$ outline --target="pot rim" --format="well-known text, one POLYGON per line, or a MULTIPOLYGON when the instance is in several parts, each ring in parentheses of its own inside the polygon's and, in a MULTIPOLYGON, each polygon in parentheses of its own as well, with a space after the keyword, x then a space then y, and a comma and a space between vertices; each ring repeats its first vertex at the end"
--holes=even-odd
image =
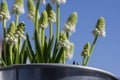
POLYGON ((38 67, 42 66, 40 67, 44 66, 45 68, 52 67, 60 67, 73 68, 77 68, 86 70, 90 70, 100 73, 102 73, 109 76, 116 78, 118 78, 116 75, 110 72, 106 71, 105 70, 93 67, 84 66, 78 65, 62 64, 56 63, 34 63, 30 64, 18 64, 10 66, 4 67, 0 67, 0 71, 7 70, 17 69, 21 69, 31 67, 35 66, 33 67, 38 67))

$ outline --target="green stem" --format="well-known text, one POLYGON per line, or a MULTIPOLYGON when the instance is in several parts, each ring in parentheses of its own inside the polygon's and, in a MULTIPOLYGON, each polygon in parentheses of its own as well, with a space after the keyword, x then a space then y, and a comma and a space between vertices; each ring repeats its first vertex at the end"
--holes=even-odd
POLYGON ((38 16, 40 3, 40 0, 38 0, 36 5, 35 18, 35 26, 34 27, 36 32, 38 29, 38 16))
POLYGON ((10 45, 10 50, 9 48, 10 52, 9 50, 10 54, 10 60, 12 66, 13 64, 13 59, 12 55, 13 57, 12 52, 12 45, 10 45))
MULTIPOLYGON (((7 57, 6 52, 6 42, 7 41, 3 40, 3 47, 5 59, 5 63, 7 63, 7 62, 6 55, 7 57)), ((5 39, 6 31, 6 21, 7 20, 3 19, 3 36, 5 39)))
POLYGON ((84 55, 83 58, 82 65, 85 66, 86 57, 84 55))
POLYGON ((15 31, 17 29, 19 17, 19 14, 16 12, 15 24, 16 28, 15 26, 15 31))
POLYGON ((3 36, 5 39, 6 31, 6 20, 4 18, 3 23, 3 36))
POLYGON ((44 29, 42 27, 41 32, 41 41, 42 49, 44 49, 44 29))
POLYGON ((89 55, 86 60, 85 65, 86 66, 87 66, 89 61, 90 61, 90 56, 91 58, 92 52, 93 50, 95 45, 98 38, 98 35, 96 35, 93 42, 91 47, 90 50, 89 55))
MULTIPOLYGON (((15 46, 15 50, 14 53, 16 53, 16 57, 15 64, 18 64, 19 60, 20 48, 20 44, 19 46, 20 42, 18 37, 18 41, 17 44, 13 45, 15 46)), ((18 12, 16 12, 15 19, 15 32, 17 29, 19 20, 19 16, 18 12)))
POLYGON ((50 27, 49 32, 50 36, 50 39, 52 39, 52 23, 49 23, 50 27))
POLYGON ((57 6, 56 11, 56 34, 57 42, 59 39, 59 34, 60 22, 60 6, 59 5, 55 5, 57 6))

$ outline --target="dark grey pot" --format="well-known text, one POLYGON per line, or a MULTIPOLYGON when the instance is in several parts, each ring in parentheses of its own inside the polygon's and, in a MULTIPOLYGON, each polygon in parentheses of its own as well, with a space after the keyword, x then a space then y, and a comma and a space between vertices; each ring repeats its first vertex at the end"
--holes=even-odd
POLYGON ((98 69, 89 67, 86 67, 74 65, 70 65, 56 64, 26 64, 28 65, 24 64, 26 65, 18 65, 7 67, 0 68, 0 80, 118 80, 117 77, 110 73, 103 70, 98 69))

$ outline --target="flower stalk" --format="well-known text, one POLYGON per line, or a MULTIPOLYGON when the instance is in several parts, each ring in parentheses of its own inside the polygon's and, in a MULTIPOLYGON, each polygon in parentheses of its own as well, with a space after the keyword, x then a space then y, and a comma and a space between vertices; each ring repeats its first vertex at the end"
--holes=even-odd
POLYGON ((36 32, 37 30, 38 32, 38 19, 39 11, 40 1, 42 0, 37 0, 36 8, 35 13, 35 26, 34 24, 35 28, 34 26, 36 32))
POLYGON ((5 39, 6 31, 6 21, 7 20, 3 19, 3 36, 5 39))
POLYGON ((41 41, 42 49, 44 49, 44 29, 42 27, 41 32, 41 41))
POLYGON ((9 53, 10 51, 10 61, 12 66, 13 64, 13 56, 12 49, 12 45, 11 43, 9 49, 10 47, 9 51, 10 49, 9 53))
POLYGON ((50 30, 49 28, 50 39, 52 39, 53 34, 52 31, 53 33, 52 28, 52 23, 49 23, 50 30))
POLYGON ((90 58, 92 54, 94 47, 99 36, 105 37, 106 33, 105 35, 105 21, 103 17, 100 17, 97 21, 95 29, 93 31, 94 39, 92 45, 90 49, 89 56, 87 56, 87 57, 84 64, 82 65, 87 66, 90 60, 90 58))
POLYGON ((60 23, 60 5, 56 4, 56 37, 58 41, 59 39, 59 35, 60 23))
POLYGON ((98 39, 98 35, 96 35, 93 42, 91 47, 90 50, 89 55, 86 59, 85 61, 84 59, 84 63, 83 66, 87 66, 90 60, 90 58, 92 54, 94 48, 97 40, 98 39))

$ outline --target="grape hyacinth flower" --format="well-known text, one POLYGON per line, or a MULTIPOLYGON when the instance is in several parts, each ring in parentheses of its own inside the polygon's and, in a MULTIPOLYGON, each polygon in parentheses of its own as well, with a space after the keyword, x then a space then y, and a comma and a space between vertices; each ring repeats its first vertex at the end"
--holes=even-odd
POLYGON ((70 44, 70 48, 65 49, 65 53, 64 53, 66 57, 66 59, 72 59, 74 50, 74 45, 71 41, 69 44, 70 44))
POLYGON ((88 41, 84 46, 84 47, 82 51, 81 56, 85 57, 91 55, 89 54, 90 50, 90 43, 88 41))
POLYGON ((8 6, 6 0, 2 0, 2 2, 0 6, 0 20, 4 20, 2 19, 9 20, 10 18, 10 12, 9 14, 8 6))
POLYGON ((29 0, 27 1, 28 13, 28 18, 34 20, 35 14, 35 8, 33 0, 29 0))
POLYGON ((88 41, 84 46, 84 47, 82 51, 81 56, 83 56, 83 58, 82 65, 85 66, 86 64, 86 62, 87 58, 91 56, 90 51, 90 43, 88 41))
POLYGON ((48 22, 51 23, 57 22, 56 21, 56 15, 54 11, 53 12, 52 8, 50 4, 47 4, 46 9, 48 16, 48 22))
POLYGON ((12 7, 12 12, 10 13, 13 13, 24 14, 25 10, 24 12, 24 1, 22 0, 15 0, 15 1, 12 7))
POLYGON ((41 16, 39 20, 39 28, 43 28, 43 29, 47 28, 48 24, 48 15, 46 11, 47 10, 44 10, 41 15, 41 16))
POLYGON ((18 27, 14 35, 16 36, 14 37, 26 39, 26 36, 24 34, 25 26, 24 22, 20 22, 22 23, 19 23, 18 27))
POLYGON ((18 40, 19 39, 14 36, 15 30, 15 23, 13 22, 11 22, 9 27, 7 31, 6 38, 5 36, 5 41, 9 43, 10 44, 15 43, 13 44, 17 43, 18 40))
POLYGON ((70 43, 68 39, 67 38, 66 33, 62 31, 61 33, 60 31, 59 37, 58 48, 64 47, 65 49, 69 49, 70 47, 70 43))
POLYGON ((51 1, 54 5, 55 1, 57 5, 64 4, 66 3, 66 0, 51 0, 51 1))
POLYGON ((77 13, 75 12, 73 12, 68 19, 65 24, 63 30, 69 35, 71 35, 74 31, 75 33, 75 28, 77 21, 77 13))
POLYGON ((94 36, 98 35, 99 36, 105 37, 106 36, 105 27, 105 21, 103 17, 100 17, 97 22, 95 29, 93 31, 94 36))

